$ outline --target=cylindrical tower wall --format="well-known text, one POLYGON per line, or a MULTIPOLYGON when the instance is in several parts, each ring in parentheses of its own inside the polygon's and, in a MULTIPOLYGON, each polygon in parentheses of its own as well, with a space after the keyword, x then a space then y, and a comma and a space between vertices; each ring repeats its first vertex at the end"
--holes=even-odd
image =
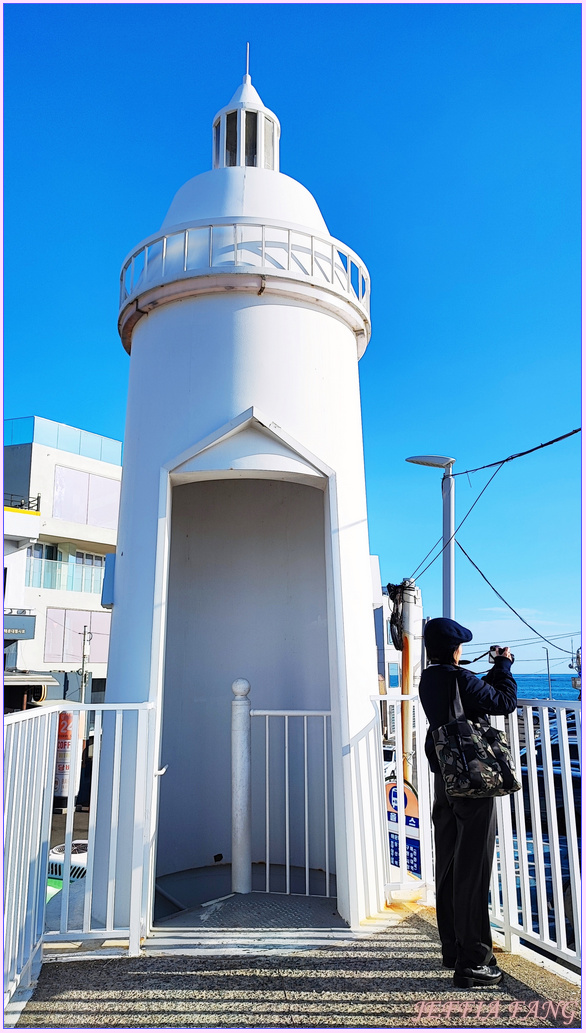
MULTIPOLYGON (((369 640, 372 635, 362 438, 355 334, 343 321, 313 305, 272 296, 259 297, 234 291, 170 303, 142 318, 134 329, 129 388, 115 593, 110 652, 109 699, 140 701, 149 697, 150 653, 161 467, 253 405, 335 472, 339 539, 342 555, 342 576, 352 580, 352 592, 344 600, 345 622, 352 614, 353 639, 360 637, 361 624, 369 640)), ((356 663, 364 678, 364 661, 356 663)))

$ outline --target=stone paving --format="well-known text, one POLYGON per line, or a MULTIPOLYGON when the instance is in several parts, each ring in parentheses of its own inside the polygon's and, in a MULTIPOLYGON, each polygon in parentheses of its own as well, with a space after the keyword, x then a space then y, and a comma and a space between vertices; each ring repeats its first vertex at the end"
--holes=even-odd
POLYGON ((203 947, 171 949, 155 939, 143 957, 51 962, 44 965, 35 991, 16 1024, 20 1029, 121 1028, 373 1029, 437 1028, 580 1028, 580 987, 520 957, 497 952, 498 962, 506 973, 504 985, 492 990, 461 991, 452 986, 452 973, 442 968, 433 909, 401 904, 396 906, 394 924, 355 936, 348 930, 332 929, 329 942, 318 943, 316 930, 307 929, 307 947, 300 928, 293 939, 280 939, 277 929, 262 951, 254 937, 238 949, 218 943, 215 950, 203 947))

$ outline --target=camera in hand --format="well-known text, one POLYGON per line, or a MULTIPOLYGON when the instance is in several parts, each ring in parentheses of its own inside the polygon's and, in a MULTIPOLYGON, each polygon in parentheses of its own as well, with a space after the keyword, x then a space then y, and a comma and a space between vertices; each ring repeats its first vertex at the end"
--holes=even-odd
MULTIPOLYGON (((501 647, 497 645, 490 646, 488 661, 489 659, 489 663, 494 663, 497 656, 504 654, 507 647, 501 647)), ((515 655, 511 654, 511 661, 514 661, 514 656, 515 655)))

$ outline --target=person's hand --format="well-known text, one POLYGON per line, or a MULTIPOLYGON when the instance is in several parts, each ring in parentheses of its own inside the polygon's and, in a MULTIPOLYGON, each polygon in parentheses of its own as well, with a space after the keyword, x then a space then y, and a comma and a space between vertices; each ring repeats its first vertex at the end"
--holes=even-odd
POLYGON ((513 658, 511 653, 509 647, 504 647, 501 651, 499 655, 509 659, 512 660, 513 658))

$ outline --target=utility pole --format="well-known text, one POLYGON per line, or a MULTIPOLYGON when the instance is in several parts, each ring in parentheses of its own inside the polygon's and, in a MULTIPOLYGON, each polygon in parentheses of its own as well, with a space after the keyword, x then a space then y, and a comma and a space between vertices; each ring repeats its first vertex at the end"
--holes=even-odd
POLYGON ((405 461, 419 465, 444 469, 444 475, 442 479, 442 538, 443 542, 442 557, 443 572, 442 579, 442 616, 453 619, 455 614, 455 483, 452 470, 455 459, 447 456, 426 455, 409 457, 405 461))
POLYGON ((86 703, 86 686, 88 678, 88 673, 86 669, 86 664, 89 660, 89 644, 92 638, 92 633, 88 631, 88 627, 84 625, 83 633, 82 656, 82 664, 80 672, 81 678, 80 700, 82 703, 86 703))
POLYGON ((549 698, 552 699, 552 692, 550 672, 549 657, 549 652, 547 647, 543 647, 546 653, 547 667, 548 680, 549 692, 549 698))

